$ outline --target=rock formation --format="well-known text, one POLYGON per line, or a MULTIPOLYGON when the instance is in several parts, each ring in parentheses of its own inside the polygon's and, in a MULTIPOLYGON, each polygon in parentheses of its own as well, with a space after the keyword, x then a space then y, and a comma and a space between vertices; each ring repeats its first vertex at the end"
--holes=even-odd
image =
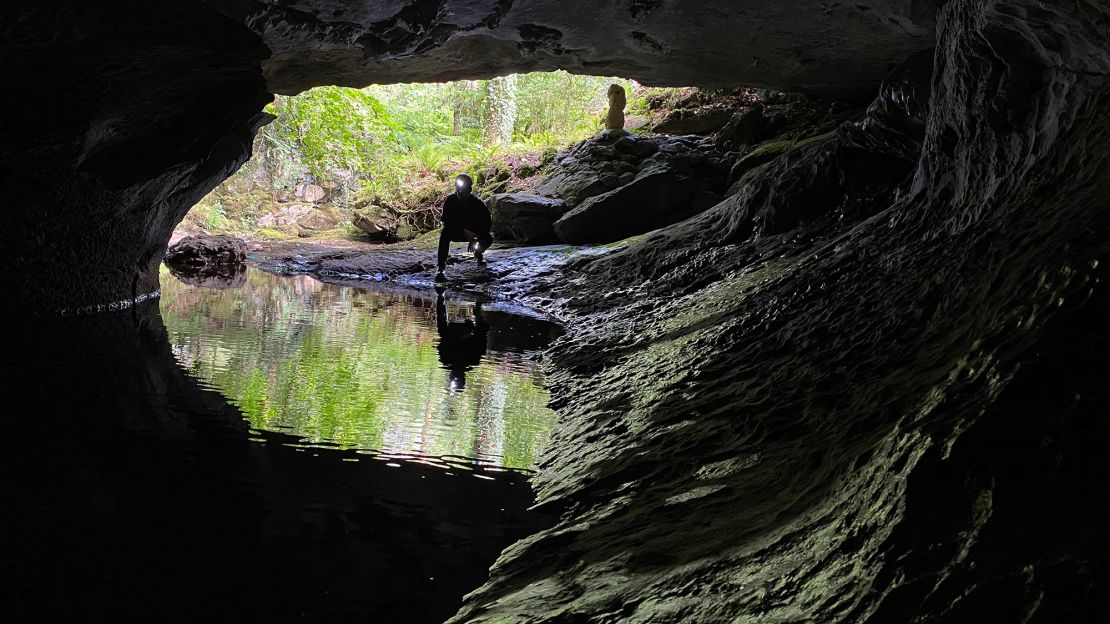
POLYGON ((719 201, 727 186, 728 174, 733 163, 729 156, 718 150, 709 139, 693 136, 640 136, 604 131, 556 155, 547 175, 535 189, 537 194, 564 199, 565 209, 551 218, 552 226, 560 241, 574 244, 612 242, 674 223, 701 212, 719 201))
POLYGON ((623 285, 603 300, 567 300, 571 331, 548 364, 561 420, 536 482, 543 502, 568 508, 558 525, 510 547, 494 568, 491 583, 471 596, 456 622, 530 621, 729 622, 1037 622, 1098 621, 1107 611, 1108 555, 1100 527, 1110 520, 1095 486, 1110 473, 1110 462, 1096 456, 1110 433, 1099 407, 1106 400, 1103 316, 1110 300, 1104 287, 1110 193, 1110 116, 1110 20, 1106 6, 953 0, 944 5, 932 79, 918 80, 912 67, 885 83, 865 119, 756 173, 741 193, 702 215, 619 251, 566 269, 587 277, 573 292, 623 285))
POLYGON ((164 261, 169 267, 188 270, 201 270, 206 268, 237 267, 246 261, 246 243, 241 239, 225 235, 210 235, 208 236, 189 236, 182 239, 168 249, 164 261))
POLYGON ((546 244, 558 241, 552 224, 567 211, 565 201, 527 193, 494 194, 487 202, 492 218, 492 232, 497 240, 531 244, 546 244))
MULTIPOLYGON (((1110 10, 1104 2, 1059 3, 1024 0, 873 1, 815 6, 797 1, 560 3, 480 1, 350 3, 334 0, 93 3, 51 0, 3 12, 6 83, 24 86, 0 154, 0 174, 11 191, 0 234, 25 308, 73 311, 136 298, 154 289, 166 237, 190 205, 244 161, 270 92, 293 93, 313 85, 488 76, 512 70, 553 68, 707 86, 742 83, 874 101, 865 114, 824 137, 737 173, 733 195, 700 215, 613 252, 568 262, 564 279, 531 295, 569 321, 569 332, 546 359, 560 420, 534 483, 545 508, 562 510, 559 523, 506 549, 486 586, 469 595, 455 622, 1056 622, 1105 620, 1108 567, 1101 485, 1108 477, 1105 272, 1110 239, 1110 10)), ((612 189, 598 175, 565 203, 573 209, 612 189)))
POLYGON ((609 130, 623 130, 625 121, 624 111, 626 104, 626 97, 624 87, 613 83, 608 90, 608 105, 605 122, 605 128, 609 130))

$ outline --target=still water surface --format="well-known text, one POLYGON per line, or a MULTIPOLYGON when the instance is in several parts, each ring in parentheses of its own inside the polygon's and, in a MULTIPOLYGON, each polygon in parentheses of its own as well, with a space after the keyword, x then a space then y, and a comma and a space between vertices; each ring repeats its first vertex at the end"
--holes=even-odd
POLYGON ((481 465, 528 469, 533 465, 556 415, 545 406, 549 395, 542 389, 537 360, 541 350, 560 332, 557 325, 541 319, 509 313, 433 291, 371 291, 324 283, 306 275, 278 276, 251 268, 237 282, 217 288, 186 285, 163 269, 161 309, 174 355, 187 372, 240 408, 253 430, 285 432, 308 446, 334 446, 433 461, 445 456, 481 465))
POLYGON ((209 280, 192 287, 165 273, 162 301, 149 300, 125 311, 75 317, 30 319, 7 337, 12 357, 0 359, 0 377, 9 385, 9 409, 0 420, 0 490, 3 494, 0 608, 4 622, 370 622, 441 623, 455 613, 463 596, 487 580, 489 568, 506 546, 553 523, 560 510, 536 507, 523 467, 531 465, 551 422, 533 358, 557 330, 553 325, 448 296, 439 308, 434 291, 376 292, 251 271, 233 280, 209 280))

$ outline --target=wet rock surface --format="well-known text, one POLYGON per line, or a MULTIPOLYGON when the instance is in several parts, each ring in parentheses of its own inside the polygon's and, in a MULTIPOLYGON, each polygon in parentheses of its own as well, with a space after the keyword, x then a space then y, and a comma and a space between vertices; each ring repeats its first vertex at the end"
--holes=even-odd
MULTIPOLYGON (((433 286, 436 272, 436 251, 431 249, 406 249, 394 247, 372 248, 357 244, 337 249, 335 240, 324 243, 274 243, 262 245, 250 254, 249 260, 260 269, 279 274, 311 274, 325 281, 356 286, 370 281, 379 282, 390 281, 399 288, 427 290, 433 286)), ((505 302, 520 301, 544 285, 549 288, 569 278, 559 269, 569 262, 608 253, 619 247, 596 248, 556 245, 529 247, 494 248, 485 253, 485 264, 478 265, 471 254, 461 252, 466 246, 459 244, 449 257, 445 273, 447 280, 446 287, 453 291, 475 294, 505 302)), ((537 309, 557 311, 558 306, 553 298, 533 297, 537 309)))

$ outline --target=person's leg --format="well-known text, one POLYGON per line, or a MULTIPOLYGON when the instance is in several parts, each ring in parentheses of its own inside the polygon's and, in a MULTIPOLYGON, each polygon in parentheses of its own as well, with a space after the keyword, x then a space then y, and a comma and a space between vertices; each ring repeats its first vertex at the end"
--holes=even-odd
POLYGON ((447 228, 442 228, 438 246, 437 266, 439 273, 442 273, 446 265, 449 253, 449 248, 452 236, 451 235, 447 228))

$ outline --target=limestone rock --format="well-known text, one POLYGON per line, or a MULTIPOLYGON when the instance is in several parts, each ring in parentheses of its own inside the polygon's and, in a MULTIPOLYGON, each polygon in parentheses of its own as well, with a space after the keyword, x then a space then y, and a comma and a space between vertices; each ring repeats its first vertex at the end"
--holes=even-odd
POLYGON ((281 228, 287 226, 296 226, 299 221, 307 217, 315 210, 311 204, 301 203, 280 204, 276 210, 255 219, 255 225, 257 229, 270 228, 281 228))
POLYGON ((587 199, 618 188, 632 181, 636 176, 655 171, 671 170, 688 177, 697 190, 723 191, 725 175, 732 163, 730 158, 718 149, 707 138, 692 136, 643 136, 606 131, 579 143, 558 154, 546 178, 534 189, 537 194, 565 199, 567 207, 574 208, 587 199))
POLYGON ((394 238, 397 226, 396 220, 379 206, 372 205, 364 208, 353 210, 351 220, 353 225, 368 235, 371 240, 382 241, 387 241, 394 238))
POLYGON ((762 105, 735 112, 725 125, 720 129, 715 138, 717 145, 728 148, 734 148, 747 145, 753 145, 768 139, 772 136, 775 129, 779 124, 777 119, 765 117, 762 105))
POLYGON ((300 183, 295 186, 294 193, 298 199, 302 199, 307 202, 317 202, 321 200, 325 197, 326 193, 323 187, 317 184, 305 183, 300 183))
POLYGON ((497 239, 532 244, 542 244, 556 242, 557 238, 553 226, 554 222, 567 211, 566 201, 534 194, 522 193, 493 195, 487 202, 491 212, 493 234, 497 239))

